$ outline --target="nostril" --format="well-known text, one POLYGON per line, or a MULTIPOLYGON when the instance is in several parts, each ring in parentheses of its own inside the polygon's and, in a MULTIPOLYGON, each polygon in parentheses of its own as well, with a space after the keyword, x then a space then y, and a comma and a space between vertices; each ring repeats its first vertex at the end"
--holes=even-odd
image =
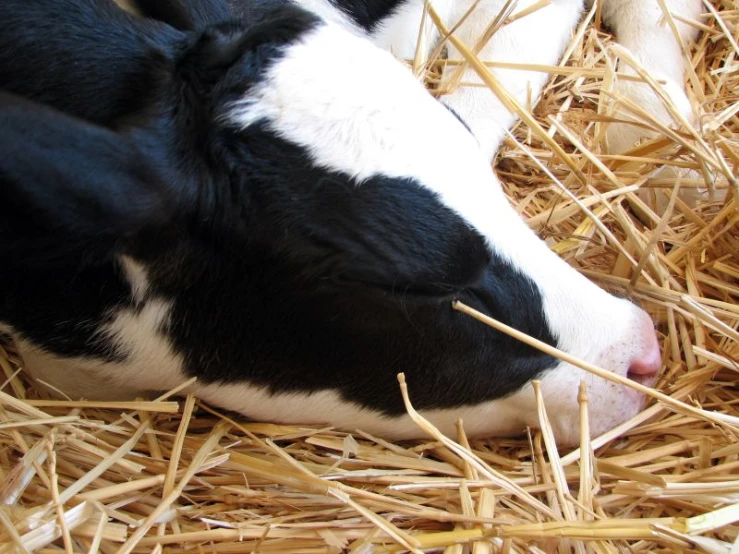
POLYGON ((644 323, 643 333, 644 346, 640 354, 631 361, 628 372, 628 377, 638 382, 643 382, 655 376, 659 371, 662 364, 660 347, 652 324, 651 319, 644 323))
POLYGON ((651 351, 645 356, 632 361, 629 368, 629 374, 648 376, 658 373, 661 367, 661 354, 658 348, 651 351))

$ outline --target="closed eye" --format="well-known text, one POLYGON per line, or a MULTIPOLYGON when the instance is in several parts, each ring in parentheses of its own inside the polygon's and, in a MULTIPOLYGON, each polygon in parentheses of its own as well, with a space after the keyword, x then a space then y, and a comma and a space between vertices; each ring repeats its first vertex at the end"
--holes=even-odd
POLYGON ((354 287, 358 287, 381 292, 386 295, 407 299, 430 300, 450 300, 457 296, 463 289, 444 283, 422 282, 411 283, 398 281, 394 283, 376 282, 364 280, 348 279, 343 278, 335 282, 338 285, 342 285, 354 287))

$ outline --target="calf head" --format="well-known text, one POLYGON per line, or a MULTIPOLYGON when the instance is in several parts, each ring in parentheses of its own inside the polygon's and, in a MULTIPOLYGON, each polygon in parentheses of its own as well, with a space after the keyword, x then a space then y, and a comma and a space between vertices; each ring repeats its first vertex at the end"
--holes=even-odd
MULTIPOLYGON (((413 404, 449 434, 460 415, 471 434, 512 434, 538 422, 530 381, 540 379, 555 431, 561 442, 574 442, 578 427, 577 388, 582 379, 590 385, 592 433, 603 432, 639 411, 643 399, 631 390, 588 375, 451 310, 456 298, 549 344, 622 375, 649 383, 659 368, 659 352, 650 318, 631 303, 605 293, 559 259, 528 229, 509 204, 476 141, 455 115, 434 100, 396 60, 370 43, 293 6, 285 5, 262 12, 258 21, 207 22, 180 16, 185 28, 164 49, 167 77, 158 76, 157 95, 142 109, 110 123, 131 142, 146 145, 147 163, 167 176, 154 179, 157 202, 145 202, 137 181, 113 179, 117 187, 127 187, 129 201, 100 203, 112 215, 147 204, 146 226, 109 227, 121 238, 106 244, 107 251, 82 265, 78 253, 63 253, 67 271, 80 275, 87 287, 64 284, 63 299, 45 298, 42 285, 2 304, 0 318, 41 365, 72 357, 92 375, 105 376, 110 388, 147 390, 170 387, 193 375, 200 380, 194 391, 210 401, 255 417, 300 423, 326 423, 404 438, 421 434, 405 416, 395 374, 405 372, 413 404), (24 296, 65 305, 44 322, 24 320, 24 296), (82 297, 89 309, 83 313, 71 307, 82 297)), ((4 192, 3 210, 15 210, 28 196, 4 192)), ((4 272, 2 291, 19 289, 20 274, 4 272)), ((83 210, 84 229, 94 238, 99 221, 83 210)), ((14 253, 16 266, 30 265, 31 247, 14 253)), ((148 29, 140 31, 143 44, 163 44, 148 29)), ((21 173, 8 186, 12 190, 29 186, 21 173)), ((11 220, 11 236, 33 223, 11 220)), ((33 198, 45 210, 55 209, 49 198, 33 198)), ((37 278, 46 282, 56 277, 40 271, 37 278)), ((47 240, 48 229, 38 229, 39 241, 47 240)))

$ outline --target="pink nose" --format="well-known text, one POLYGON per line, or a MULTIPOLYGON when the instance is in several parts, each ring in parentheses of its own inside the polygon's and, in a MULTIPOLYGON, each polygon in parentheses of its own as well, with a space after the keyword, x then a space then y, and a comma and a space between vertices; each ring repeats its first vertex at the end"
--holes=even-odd
POLYGON ((661 352, 658 341, 651 318, 645 314, 641 322, 644 345, 640 354, 631 361, 629 369, 629 376, 637 377, 647 377, 656 375, 659 371, 662 365, 661 352))

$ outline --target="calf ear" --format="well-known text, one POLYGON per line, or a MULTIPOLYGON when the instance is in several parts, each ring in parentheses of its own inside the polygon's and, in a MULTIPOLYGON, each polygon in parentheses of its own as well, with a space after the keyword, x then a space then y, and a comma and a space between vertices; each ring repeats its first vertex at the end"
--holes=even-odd
POLYGON ((167 184, 150 162, 132 142, 115 133, 11 95, 0 94, 0 225, 0 256, 5 270, 21 270, 35 266, 52 266, 58 263, 69 263, 70 257, 88 263, 99 263, 127 250, 136 236, 171 219, 173 204, 167 184))

